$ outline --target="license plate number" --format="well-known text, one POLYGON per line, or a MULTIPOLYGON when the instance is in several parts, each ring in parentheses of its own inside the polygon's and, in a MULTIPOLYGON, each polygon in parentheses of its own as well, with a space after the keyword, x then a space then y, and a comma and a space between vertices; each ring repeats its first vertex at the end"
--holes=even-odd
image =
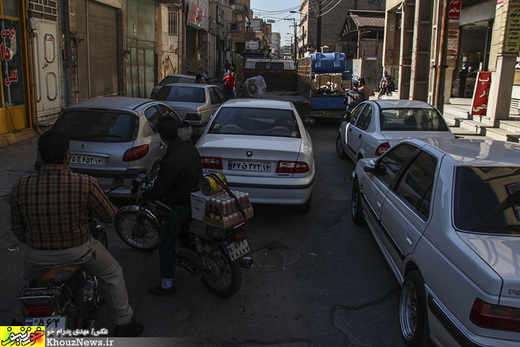
POLYGON ((271 166, 269 162, 258 162, 238 161, 228 161, 228 169, 230 170, 249 171, 266 172, 270 172, 271 170, 271 166))
MULTIPOLYGON (((52 317, 29 318, 25 318, 25 326, 41 326, 47 329, 52 329, 56 331, 60 329, 65 330, 66 326, 66 317, 62 316, 50 316, 52 317)), ((59 337, 57 336, 51 336, 47 335, 47 337, 59 337)))
POLYGON ((250 247, 246 238, 242 241, 237 243, 238 242, 232 242, 228 244, 226 248, 231 259, 233 261, 237 259, 242 257, 250 252, 250 247))
POLYGON ((100 157, 95 156, 77 155, 71 155, 70 158, 70 163, 75 164, 79 164, 92 165, 101 166, 102 164, 102 158, 100 157))

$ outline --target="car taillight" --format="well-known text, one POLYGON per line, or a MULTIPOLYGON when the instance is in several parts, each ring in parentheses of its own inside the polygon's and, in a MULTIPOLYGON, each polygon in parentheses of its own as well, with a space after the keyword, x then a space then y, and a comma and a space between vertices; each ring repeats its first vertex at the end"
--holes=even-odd
POLYGON ((123 162, 126 162, 135 161, 143 158, 148 154, 149 150, 149 146, 147 143, 146 145, 142 145, 130 148, 131 149, 126 150, 123 156, 123 162))
POLYGON ((195 114, 187 113, 185 117, 185 120, 201 120, 201 118, 200 114, 195 114))
POLYGON ((278 164, 276 171, 278 173, 305 173, 310 171, 308 164, 304 162, 284 161, 279 161, 278 164))
POLYGON ((520 309, 511 307, 489 304, 477 298, 474 303, 470 315, 470 320, 476 325, 480 327, 489 329, 511 331, 516 332, 520 332, 520 309))
POLYGON ((203 157, 202 160, 202 164, 203 168, 210 169, 215 169, 222 170, 222 162, 221 158, 217 157, 203 157))
POLYGON ((53 312, 53 305, 52 300, 48 299, 32 299, 32 300, 24 302, 25 306, 28 316, 35 318, 51 316, 53 312))
POLYGON ((384 153, 390 148, 390 144, 387 142, 385 142, 378 146, 375 152, 376 157, 377 156, 381 156, 384 153))

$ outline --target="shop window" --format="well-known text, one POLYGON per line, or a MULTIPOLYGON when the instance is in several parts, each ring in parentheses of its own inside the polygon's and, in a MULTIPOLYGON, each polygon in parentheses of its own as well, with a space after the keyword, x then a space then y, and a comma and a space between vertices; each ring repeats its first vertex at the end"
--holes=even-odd
POLYGON ((13 17, 19 17, 19 3, 18 5, 19 0, 3 0, 2 3, 3 15, 13 17))
POLYGON ((1 77, 3 88, 4 100, 5 106, 9 107, 24 104, 22 56, 22 49, 20 37, 21 33, 18 21, 1 19, 0 34, 1 38, 0 43, 1 69, 1 77))

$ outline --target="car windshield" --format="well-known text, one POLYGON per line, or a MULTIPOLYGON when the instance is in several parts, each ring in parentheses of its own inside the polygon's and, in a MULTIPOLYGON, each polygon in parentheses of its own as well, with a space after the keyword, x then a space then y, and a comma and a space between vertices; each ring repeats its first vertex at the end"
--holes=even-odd
POLYGON ((114 111, 103 111, 80 110, 65 112, 56 122, 53 128, 62 130, 68 135, 71 140, 94 142, 108 142, 112 143, 133 141, 136 138, 138 129, 138 118, 136 115, 114 111))
POLYGON ((461 230, 491 234, 520 234, 520 167, 458 167, 456 170, 454 192, 454 223, 456 228, 461 230))
POLYGON ((163 86, 167 84, 174 83, 195 83, 195 78, 191 77, 177 76, 166 76, 164 79, 159 82, 159 85, 163 86))
POLYGON ((156 100, 169 101, 177 101, 184 102, 201 103, 205 103, 205 92, 204 88, 200 88, 183 86, 164 86, 152 97, 156 100))
POLYGON ((434 109, 404 108, 400 109, 382 109, 381 111, 380 118, 381 130, 386 131, 449 131, 449 130, 441 115, 434 109))
POLYGON ((300 134, 298 124, 293 110, 286 110, 262 108, 251 108, 223 107, 216 116, 208 132, 210 134, 241 134, 263 136, 272 136, 300 138, 300 134))

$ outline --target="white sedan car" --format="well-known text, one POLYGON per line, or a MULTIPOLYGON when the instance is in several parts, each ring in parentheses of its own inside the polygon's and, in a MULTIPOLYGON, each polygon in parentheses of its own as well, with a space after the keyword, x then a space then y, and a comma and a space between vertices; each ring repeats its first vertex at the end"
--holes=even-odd
POLYGON ((227 177, 228 185, 232 188, 249 193, 252 203, 295 205, 303 212, 307 212, 311 205, 311 197, 315 174, 315 166, 312 142, 297 111, 291 102, 262 99, 233 99, 223 104, 212 118, 196 145, 202 158, 204 173, 221 172, 227 177))
POLYGON ((336 142, 336 154, 343 159, 350 157, 354 162, 362 158, 368 158, 379 156, 396 144, 405 139, 446 138, 455 138, 439 111, 427 103, 415 100, 371 100, 360 103, 351 113, 346 115, 340 126, 336 142))
POLYGON ((431 339, 438 346, 520 346, 520 146, 506 142, 431 139, 429 143, 418 140, 407 140, 395 146, 375 161, 371 159, 359 160, 354 171, 351 210, 354 222, 360 224, 366 221, 383 254, 402 287, 399 309, 401 331, 407 345, 426 346, 431 339))

